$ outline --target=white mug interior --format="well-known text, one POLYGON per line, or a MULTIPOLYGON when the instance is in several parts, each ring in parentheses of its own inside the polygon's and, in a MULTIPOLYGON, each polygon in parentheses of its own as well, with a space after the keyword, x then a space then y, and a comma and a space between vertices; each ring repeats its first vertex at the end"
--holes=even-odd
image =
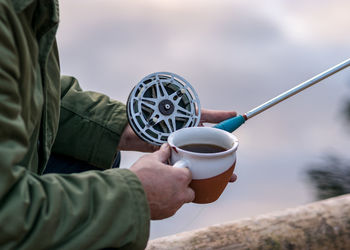
POLYGON ((236 152, 238 145, 238 140, 234 135, 223 130, 207 127, 192 127, 178 130, 171 134, 168 139, 168 142, 172 149, 171 161, 172 165, 179 161, 186 161, 187 167, 191 170, 193 179, 204 179, 213 177, 224 172, 233 165, 236 159, 236 152), (180 148, 179 147, 189 144, 212 144, 226 148, 228 150, 215 153, 199 153, 187 151, 180 148))

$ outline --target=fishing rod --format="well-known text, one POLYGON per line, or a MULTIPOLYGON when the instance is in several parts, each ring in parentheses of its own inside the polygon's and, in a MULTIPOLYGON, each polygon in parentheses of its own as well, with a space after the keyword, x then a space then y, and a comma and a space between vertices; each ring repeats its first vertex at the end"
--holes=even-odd
POLYGON ((214 126, 215 127, 226 131, 231 133, 237 129, 249 119, 255 116, 277 104, 302 91, 309 87, 310 87, 319 82, 340 71, 344 69, 350 65, 350 58, 346 60, 307 80, 275 97, 247 112, 245 114, 230 118, 214 126))

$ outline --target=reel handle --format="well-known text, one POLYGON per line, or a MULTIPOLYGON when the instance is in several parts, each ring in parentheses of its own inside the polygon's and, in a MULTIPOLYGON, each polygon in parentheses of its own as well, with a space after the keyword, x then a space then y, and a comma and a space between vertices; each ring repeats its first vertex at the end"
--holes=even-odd
POLYGON ((244 123, 245 123, 246 119, 244 116, 245 115, 238 115, 238 116, 230 118, 220 123, 215 125, 214 128, 216 128, 224 130, 230 133, 231 133, 237 129, 244 123))

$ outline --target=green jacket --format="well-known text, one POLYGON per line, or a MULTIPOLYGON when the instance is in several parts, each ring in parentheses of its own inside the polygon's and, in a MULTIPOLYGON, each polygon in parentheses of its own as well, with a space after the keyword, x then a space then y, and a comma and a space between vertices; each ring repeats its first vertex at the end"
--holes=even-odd
POLYGON ((115 156, 120 136, 126 124, 125 106, 100 94, 82 91, 76 79, 69 77, 60 77, 59 61, 55 37, 59 19, 57 0, 0 0, 0 249, 97 249, 109 247, 132 249, 141 249, 145 247, 149 233, 149 209, 143 188, 136 175, 126 169, 99 171, 90 171, 80 174, 63 175, 55 174, 40 175, 44 170, 51 151, 71 156, 104 169, 109 168, 115 156))

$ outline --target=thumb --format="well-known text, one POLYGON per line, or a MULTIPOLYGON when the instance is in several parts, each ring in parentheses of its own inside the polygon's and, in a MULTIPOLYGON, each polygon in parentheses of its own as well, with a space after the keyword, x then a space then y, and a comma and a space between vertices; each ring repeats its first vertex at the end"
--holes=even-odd
POLYGON ((167 161, 170 157, 171 152, 170 147, 168 143, 164 143, 160 148, 158 151, 154 152, 154 153, 156 156, 161 162, 166 163, 167 161))

